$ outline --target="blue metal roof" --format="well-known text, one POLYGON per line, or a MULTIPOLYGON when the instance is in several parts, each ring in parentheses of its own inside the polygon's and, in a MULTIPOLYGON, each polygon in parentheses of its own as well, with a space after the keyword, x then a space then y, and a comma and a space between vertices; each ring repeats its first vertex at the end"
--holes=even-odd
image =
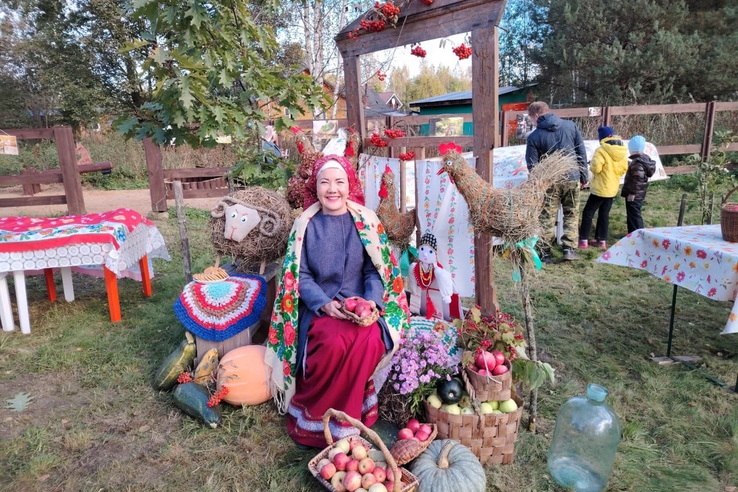
MULTIPOLYGON (((452 102, 458 102, 467 101, 471 102, 472 98, 472 91, 460 91, 458 92, 453 92, 416 101, 410 103, 411 106, 452 102)), ((524 89, 526 86, 521 87, 511 86, 499 87, 498 95, 502 95, 524 89)))

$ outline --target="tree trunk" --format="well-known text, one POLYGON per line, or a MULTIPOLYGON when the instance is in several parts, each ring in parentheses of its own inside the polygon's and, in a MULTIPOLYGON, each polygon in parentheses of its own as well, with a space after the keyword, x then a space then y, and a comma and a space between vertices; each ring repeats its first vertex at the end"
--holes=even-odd
MULTIPOLYGON (((527 333, 528 351, 529 359, 535 362, 538 360, 537 355, 537 349, 534 324, 534 318, 530 295, 530 287, 528 277, 525 266, 521 265, 521 292, 527 333)), ((536 388, 530 392, 528 431, 535 433, 535 428, 537 416, 537 402, 538 392, 536 388)))

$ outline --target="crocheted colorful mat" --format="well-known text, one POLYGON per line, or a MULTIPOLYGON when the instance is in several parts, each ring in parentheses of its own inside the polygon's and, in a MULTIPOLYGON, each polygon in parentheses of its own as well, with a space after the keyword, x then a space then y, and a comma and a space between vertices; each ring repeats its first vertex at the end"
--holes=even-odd
POLYGON ((235 274, 222 282, 206 284, 193 281, 185 286, 183 292, 174 305, 174 310, 177 317, 187 330, 201 338, 210 341, 222 341, 231 338, 258 321, 266 304, 267 287, 264 278, 253 275, 235 274))

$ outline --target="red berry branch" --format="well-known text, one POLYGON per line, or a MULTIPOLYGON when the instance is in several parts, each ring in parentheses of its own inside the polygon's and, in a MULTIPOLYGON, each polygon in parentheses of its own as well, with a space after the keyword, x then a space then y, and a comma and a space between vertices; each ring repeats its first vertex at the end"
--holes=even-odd
POLYGON ((384 140, 383 140, 379 134, 375 132, 370 136, 370 143, 375 146, 378 147, 385 147, 389 144, 384 140))
POLYGON ((222 386, 220 390, 216 391, 207 402, 208 407, 213 407, 217 405, 221 402, 222 398, 228 394, 228 389, 226 386, 222 386))
POLYGON ((182 384, 193 381, 193 379, 189 373, 188 372, 184 372, 178 376, 177 381, 180 384, 182 384))
POLYGON ((381 70, 378 70, 377 72, 377 76, 380 81, 384 81, 386 79, 387 75, 386 73, 381 72, 381 70))
POLYGON ((412 151, 408 151, 407 153, 402 153, 399 155, 399 159, 405 161, 410 161, 414 159, 416 154, 412 151))
POLYGON ((470 57, 472 55, 472 51, 471 47, 467 47, 463 42, 460 46, 456 47, 452 50, 457 56, 460 60, 466 59, 470 57))
POLYGON ((380 5, 379 1, 375 3, 375 9, 379 10, 383 15, 389 19, 391 19, 398 16, 401 10, 390 1, 388 1, 385 3, 380 5))
POLYGON ((411 54, 418 57, 423 58, 427 55, 427 53, 419 44, 411 49, 411 54))
POLYGON ((384 135, 390 138, 398 138, 405 137, 406 135, 404 131, 400 129, 396 129, 386 128, 384 130, 384 135))

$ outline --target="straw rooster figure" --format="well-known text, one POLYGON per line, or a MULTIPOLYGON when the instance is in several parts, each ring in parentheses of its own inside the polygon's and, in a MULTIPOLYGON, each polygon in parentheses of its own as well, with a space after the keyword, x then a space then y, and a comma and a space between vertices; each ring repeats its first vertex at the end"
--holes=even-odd
POLYGON ((320 152, 316 151, 311 141, 301 128, 297 127, 290 128, 296 137, 296 143, 300 157, 300 163, 295 173, 290 178, 288 182, 287 199, 290 205, 294 209, 300 209, 303 205, 305 184, 312 173, 314 162, 324 155, 320 152))
POLYGON ((387 235, 391 243, 402 251, 408 247, 411 237, 416 225, 416 215, 414 210, 403 213, 399 211, 395 201, 396 192, 395 175, 387 165, 382 176, 381 184, 379 193, 380 203, 376 211, 377 215, 384 227, 387 235))
POLYGON ((472 167, 468 166, 466 160, 461 154, 461 147, 452 143, 439 145, 439 150, 443 157, 442 166, 438 174, 446 172, 468 204, 469 212, 469 219, 477 233, 486 233, 513 244, 531 237, 540 235, 540 215, 546 190, 552 185, 565 179, 567 172, 576 166, 576 161, 572 155, 560 151, 551 154, 531 171, 526 182, 514 189, 496 189, 480 177, 472 167))

